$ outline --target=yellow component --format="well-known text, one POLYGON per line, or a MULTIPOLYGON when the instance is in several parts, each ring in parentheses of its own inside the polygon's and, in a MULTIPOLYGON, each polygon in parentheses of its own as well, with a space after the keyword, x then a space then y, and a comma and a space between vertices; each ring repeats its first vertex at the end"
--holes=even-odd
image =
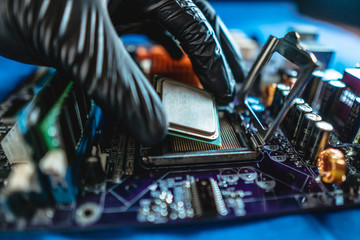
POLYGON ((275 92, 276 86, 276 85, 277 84, 273 83, 269 85, 264 89, 264 90, 262 94, 263 96, 265 106, 269 107, 272 104, 275 92))
POLYGON ((331 184, 339 185, 345 181, 346 179, 346 171, 347 167, 344 154, 339 150, 338 149, 328 148, 330 149, 326 149, 320 153, 317 163, 317 165, 320 175, 322 181, 326 183, 331 184))

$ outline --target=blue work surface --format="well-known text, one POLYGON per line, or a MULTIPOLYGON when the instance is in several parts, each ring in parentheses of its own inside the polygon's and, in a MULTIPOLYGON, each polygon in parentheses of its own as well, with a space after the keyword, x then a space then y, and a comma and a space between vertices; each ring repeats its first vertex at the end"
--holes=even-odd
POLYGON ((2 102, 6 96, 22 82, 24 78, 28 77, 30 74, 34 72, 36 68, 35 66, 23 64, 0 57, 0 102, 2 102))
MULTIPOLYGON (((98 231, 70 232, 44 232, 40 233, 0 234, 2 239, 10 238, 19 239, 47 239, 51 240, 64 239, 155 239, 164 239, 168 240, 177 239, 223 239, 227 238, 238 239, 353 239, 359 239, 360 227, 360 209, 355 209, 334 212, 330 212, 294 214, 263 219, 243 221, 214 223, 182 226, 169 226, 150 228, 123 228, 98 231)), ((231 29, 240 29, 251 35, 256 35, 263 43, 271 34, 281 38, 289 28, 299 25, 310 24, 318 27, 320 35, 319 41, 325 44, 333 46, 336 52, 336 56, 331 66, 342 72, 345 67, 352 67, 360 58, 357 57, 360 52, 360 40, 357 36, 331 25, 299 15, 294 5, 290 3, 278 2, 274 3, 234 2, 228 3, 213 3, 213 5, 227 26, 231 29)), ((0 75, 1 79, 0 92, 2 97, 19 82, 22 77, 34 70, 33 66, 24 65, 0 59, 0 75), (16 78, 15 83, 8 80, 16 78)))
POLYGON ((269 36, 273 35, 277 37, 282 37, 292 28, 300 26, 313 26, 317 28, 319 35, 318 41, 321 43, 334 49, 335 55, 330 64, 329 68, 333 68, 343 73, 345 68, 354 67, 356 63, 360 62, 359 51, 360 53, 360 37, 338 27, 300 14, 297 10, 296 4, 289 2, 258 2, 231 2, 225 3, 215 2, 212 4, 222 19, 226 26, 230 29, 240 29, 248 35, 256 37, 261 43, 265 43, 269 36))

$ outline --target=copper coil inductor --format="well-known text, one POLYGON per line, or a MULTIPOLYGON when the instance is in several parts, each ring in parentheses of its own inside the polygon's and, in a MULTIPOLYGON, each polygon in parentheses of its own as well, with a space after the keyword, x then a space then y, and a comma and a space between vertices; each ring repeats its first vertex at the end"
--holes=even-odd
POLYGON ((346 179, 346 171, 347 167, 344 154, 339 150, 337 149, 330 148, 321 152, 318 159, 317 164, 320 176, 323 182, 331 184, 339 185, 345 181, 346 179))

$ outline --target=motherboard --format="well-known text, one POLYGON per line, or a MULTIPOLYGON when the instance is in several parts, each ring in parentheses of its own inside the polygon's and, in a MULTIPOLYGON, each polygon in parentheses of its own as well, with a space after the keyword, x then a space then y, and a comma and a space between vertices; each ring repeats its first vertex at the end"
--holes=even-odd
MULTIPOLYGON (((0 105, 0 231, 93 229, 120 226, 149 226, 161 224, 189 224, 200 222, 231 220, 313 211, 356 207, 360 206, 360 125, 359 68, 347 68, 343 74, 326 69, 328 55, 311 53, 299 47, 297 33, 291 32, 282 39, 270 38, 249 70, 247 83, 243 83, 235 100, 227 106, 217 106, 217 114, 221 147, 169 134, 163 142, 155 146, 144 146, 128 136, 120 126, 103 113, 99 107, 70 79, 51 69, 40 69, 31 76, 0 105), (290 61, 279 66, 278 61, 270 60, 272 55, 267 56, 268 49, 278 52, 290 61), (263 68, 266 62, 271 68, 263 68), (275 76, 277 81, 269 83, 275 76)), ((141 66, 154 62, 150 72, 181 81, 183 77, 195 87, 201 87, 187 60, 178 60, 176 67, 163 69, 156 68, 155 60, 144 55, 144 46, 136 46, 143 52, 133 54, 141 66), (182 69, 177 74, 173 69, 182 69)))

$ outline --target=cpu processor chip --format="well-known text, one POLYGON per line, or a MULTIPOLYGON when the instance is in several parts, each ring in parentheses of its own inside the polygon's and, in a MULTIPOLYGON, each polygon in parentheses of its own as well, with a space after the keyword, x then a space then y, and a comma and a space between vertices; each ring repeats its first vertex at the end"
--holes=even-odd
POLYGON ((179 82, 165 78, 158 78, 156 82, 156 89, 161 95, 163 105, 169 121, 169 131, 174 133, 183 134, 206 140, 216 140, 219 136, 219 121, 215 101, 211 94, 204 90, 179 82))

